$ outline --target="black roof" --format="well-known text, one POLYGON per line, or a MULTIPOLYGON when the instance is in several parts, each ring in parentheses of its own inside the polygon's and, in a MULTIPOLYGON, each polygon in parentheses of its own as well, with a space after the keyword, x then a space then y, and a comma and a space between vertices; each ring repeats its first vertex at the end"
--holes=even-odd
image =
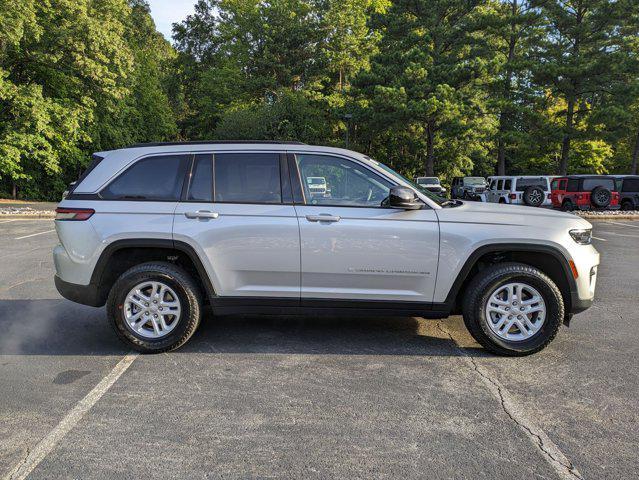
POLYGON ((162 146, 185 145, 195 145, 218 144, 283 144, 306 145, 306 143, 294 141, 281 141, 259 140, 216 140, 214 141, 192 141, 170 142, 162 142, 142 143, 134 144, 123 148, 134 148, 149 147, 162 146))

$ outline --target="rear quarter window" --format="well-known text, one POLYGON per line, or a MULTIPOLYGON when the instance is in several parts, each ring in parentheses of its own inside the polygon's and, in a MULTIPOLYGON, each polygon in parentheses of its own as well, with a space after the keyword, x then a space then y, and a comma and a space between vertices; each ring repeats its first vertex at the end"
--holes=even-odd
POLYGON ((591 191, 595 188, 599 186, 603 187, 614 192, 615 188, 615 184, 613 179, 583 179, 583 191, 591 191))
POLYGON ((100 196, 107 200, 144 200, 167 201, 177 201, 180 197, 186 169, 190 155, 161 155, 140 159, 122 173, 100 192, 100 196))
POLYGON ((639 179, 624 179, 622 183, 621 190, 621 191, 626 192, 639 192, 639 179))
POLYGON ((516 182, 516 191, 523 192, 527 187, 532 186, 537 186, 541 188, 545 191, 549 190, 548 189, 548 183, 546 179, 542 178, 518 178, 516 182))

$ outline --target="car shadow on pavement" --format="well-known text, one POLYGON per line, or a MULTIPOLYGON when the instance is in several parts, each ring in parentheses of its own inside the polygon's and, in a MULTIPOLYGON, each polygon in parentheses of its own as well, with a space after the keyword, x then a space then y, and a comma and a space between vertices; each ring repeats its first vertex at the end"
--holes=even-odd
MULTIPOLYGON (((198 353, 314 354, 319 355, 397 355, 420 356, 460 356, 461 352, 449 338, 430 335, 424 330, 429 320, 399 317, 277 316, 215 316, 206 309, 202 323, 192 339, 176 352, 180 354, 198 353)), ((65 300, 0 300, 0 355, 122 355, 129 350, 116 336, 107 320, 105 309, 82 306, 65 300)), ((481 348, 465 348, 463 353, 474 356, 488 356, 481 348)), ((437 331, 430 327, 429 332, 437 331)))

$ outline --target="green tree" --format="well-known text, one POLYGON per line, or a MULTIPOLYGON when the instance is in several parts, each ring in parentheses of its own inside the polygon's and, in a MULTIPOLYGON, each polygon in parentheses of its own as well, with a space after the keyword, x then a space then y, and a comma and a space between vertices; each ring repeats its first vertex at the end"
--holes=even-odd
POLYGON ((571 142, 580 135, 575 125, 583 121, 581 117, 589 115, 591 111, 589 107, 593 97, 599 95, 610 88, 619 72, 618 67, 625 60, 619 46, 623 43, 619 28, 624 19, 625 2, 605 0, 533 0, 532 4, 540 10, 544 24, 544 35, 536 46, 537 55, 535 73, 535 82, 551 90, 553 96, 563 99, 567 107, 559 114, 563 117, 561 149, 557 173, 564 174, 568 173, 571 151, 571 142))
POLYGON ((491 81, 498 65, 492 35, 481 34, 482 29, 493 22, 496 14, 496 5, 488 1, 440 0, 397 0, 385 15, 378 17, 378 27, 383 33, 379 53, 371 60, 371 73, 363 73, 357 82, 359 103, 367 131, 360 140, 374 149, 376 141, 388 143, 392 136, 406 147, 398 151, 406 163, 412 163, 410 170, 432 176, 436 171, 453 173, 472 169, 472 164, 489 153, 484 142, 494 126, 494 118, 487 112, 487 86, 491 81))

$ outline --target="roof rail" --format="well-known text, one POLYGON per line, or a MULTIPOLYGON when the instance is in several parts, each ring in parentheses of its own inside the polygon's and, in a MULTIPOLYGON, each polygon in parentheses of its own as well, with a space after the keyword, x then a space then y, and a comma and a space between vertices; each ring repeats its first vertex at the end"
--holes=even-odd
POLYGON ((162 146, 185 145, 195 145, 218 144, 282 144, 305 145, 305 143, 296 141, 281 141, 259 140, 217 140, 215 141, 191 141, 169 142, 138 143, 122 148, 132 148, 149 147, 162 146))

